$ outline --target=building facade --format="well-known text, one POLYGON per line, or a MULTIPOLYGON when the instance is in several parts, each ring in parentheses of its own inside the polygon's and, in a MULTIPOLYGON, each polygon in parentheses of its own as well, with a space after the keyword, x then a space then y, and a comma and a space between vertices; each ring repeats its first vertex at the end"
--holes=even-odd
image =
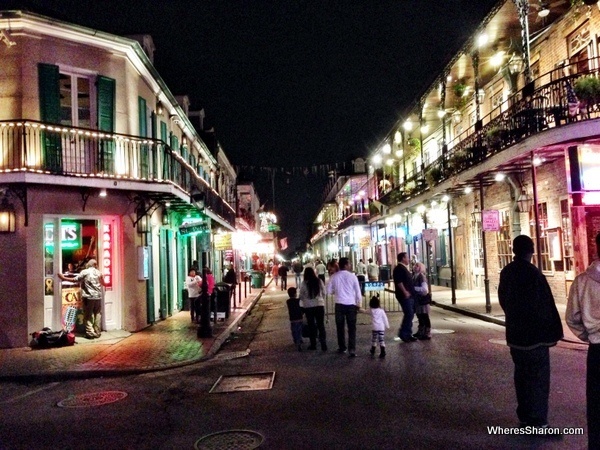
POLYGON ((60 330, 66 306, 81 304, 78 288, 61 282, 56 275, 73 267, 79 271, 90 258, 96 258, 108 284, 103 301, 103 329, 139 330, 159 319, 167 317, 183 307, 182 282, 193 261, 210 268, 220 268, 222 256, 214 247, 214 234, 221 229, 235 231, 235 209, 228 203, 235 198, 235 174, 224 157, 210 151, 186 115, 189 104, 172 94, 152 64, 154 46, 149 36, 125 38, 19 11, 1 11, 0 16, 0 60, 0 248, 0 309, 0 348, 27 346, 30 333, 46 326, 60 330))
POLYGON ((596 184, 600 154, 598 143, 599 107, 600 6, 594 1, 554 2, 548 7, 523 0, 504 0, 497 3, 457 54, 452 57, 430 86, 416 95, 415 102, 401 114, 394 126, 370 155, 369 183, 376 190, 369 196, 384 207, 372 211, 369 220, 371 227, 373 254, 379 251, 375 245, 386 245, 391 254, 405 250, 415 259, 426 263, 431 283, 461 289, 481 290, 487 302, 497 287, 500 270, 512 260, 511 239, 520 234, 530 235, 537 246, 533 261, 547 276, 557 302, 566 302, 567 292, 575 275, 585 269, 594 257, 593 239, 599 231, 600 185, 596 184))

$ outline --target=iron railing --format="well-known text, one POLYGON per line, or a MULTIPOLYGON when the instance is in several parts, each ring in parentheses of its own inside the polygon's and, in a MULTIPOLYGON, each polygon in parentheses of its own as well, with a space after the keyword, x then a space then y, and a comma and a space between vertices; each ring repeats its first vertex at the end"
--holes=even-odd
MULTIPOLYGON (((575 111, 578 107, 571 94, 578 79, 585 76, 598 76, 599 69, 592 69, 565 76, 560 75, 574 69, 575 65, 554 70, 540 77, 520 91, 511 96, 506 102, 496 108, 481 120, 453 139, 447 146, 448 150, 439 157, 381 197, 380 201, 390 206, 402 203, 413 197, 420 195, 429 189, 458 174, 478 165, 486 159, 501 152, 515 144, 546 129, 600 117, 600 103, 586 105, 587 112, 575 111)), ((587 62, 589 67, 599 67, 598 57, 587 62)))
POLYGON ((176 185, 185 192, 199 191, 204 193, 204 205, 234 227, 235 225, 235 211, 209 185, 199 174, 198 168, 192 165, 193 159, 184 157, 161 140, 81 128, 49 124, 30 120, 15 120, 11 121, 0 121, 0 181, 3 173, 26 172, 79 177, 90 177, 138 181, 162 184, 166 183, 176 185))

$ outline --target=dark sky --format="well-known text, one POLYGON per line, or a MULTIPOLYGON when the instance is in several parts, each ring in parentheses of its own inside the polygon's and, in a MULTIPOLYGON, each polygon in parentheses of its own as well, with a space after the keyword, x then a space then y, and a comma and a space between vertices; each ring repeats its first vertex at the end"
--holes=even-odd
MULTIPOLYGON (((188 94, 192 103, 191 109, 204 109, 233 165, 283 168, 333 164, 368 155, 391 129, 401 113, 421 94, 495 4, 497 0, 309 0, 193 0, 95 0, 7 0, 3 3, 116 34, 151 34, 156 45, 155 66, 174 94, 188 94)), ((275 211, 281 219, 282 236, 287 236, 292 248, 307 238, 308 227, 320 207, 325 179, 311 172, 285 177, 278 171, 275 180, 275 211)), ((261 201, 270 209, 273 203, 271 183, 265 177, 267 171, 255 170, 261 201)))

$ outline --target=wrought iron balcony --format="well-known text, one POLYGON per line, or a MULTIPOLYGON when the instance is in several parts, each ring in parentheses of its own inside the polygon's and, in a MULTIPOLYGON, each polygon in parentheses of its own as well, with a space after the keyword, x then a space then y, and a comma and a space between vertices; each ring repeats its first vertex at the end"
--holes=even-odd
POLYGON ((193 191, 204 193, 204 206, 230 224, 235 227, 235 212, 208 184, 200 175, 191 158, 187 160, 167 144, 160 140, 80 128, 49 124, 28 120, 15 120, 11 121, 0 121, 0 183, 4 175, 21 172, 77 177, 89 179, 95 178, 137 181, 151 183, 146 190, 151 192, 153 184, 172 184, 188 195, 193 191))
MULTIPOLYGON (((446 180, 478 165, 487 159, 528 138, 549 129, 600 117, 600 97, 594 102, 583 103, 575 100, 573 88, 579 79, 586 76, 599 76, 598 71, 588 71, 565 77, 560 76, 566 69, 560 68, 540 77, 533 83, 515 94, 476 124, 458 136, 448 144, 448 151, 380 198, 381 202, 389 206, 399 204, 423 193, 446 180)), ((597 67, 597 60, 591 65, 597 67)))
POLYGON ((337 230, 341 230, 357 225, 368 225, 368 220, 370 216, 368 212, 356 212, 348 215, 341 220, 337 226, 337 230))

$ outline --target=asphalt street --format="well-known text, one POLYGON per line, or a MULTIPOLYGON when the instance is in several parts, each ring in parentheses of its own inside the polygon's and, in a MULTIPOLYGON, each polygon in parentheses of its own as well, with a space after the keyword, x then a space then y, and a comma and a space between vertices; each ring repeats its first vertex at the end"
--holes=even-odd
MULTIPOLYGON (((357 358, 336 354, 334 316, 329 316, 327 327, 329 351, 296 351, 291 336, 283 292, 269 288, 214 359, 184 368, 117 378, 102 378, 49 383, 3 383, 0 404, 0 449, 136 449, 253 448, 248 436, 262 442, 260 449, 446 449, 513 449, 585 449, 587 436, 563 434, 562 438, 490 433, 491 427, 501 427, 504 433, 513 432, 517 424, 511 362, 501 326, 436 308, 432 311, 433 339, 407 344, 393 341, 402 313, 388 313, 392 327, 386 335, 387 356, 384 360, 370 356, 370 317, 363 313, 359 317, 357 358), (201 442, 210 443, 212 433, 224 432, 212 446, 201 447, 201 442), (96 395, 90 402, 76 401, 87 393, 96 395), (229 392, 209 392, 221 389, 229 392)), ((585 345, 562 343, 551 350, 552 378, 549 421, 551 427, 585 427, 585 345)))

